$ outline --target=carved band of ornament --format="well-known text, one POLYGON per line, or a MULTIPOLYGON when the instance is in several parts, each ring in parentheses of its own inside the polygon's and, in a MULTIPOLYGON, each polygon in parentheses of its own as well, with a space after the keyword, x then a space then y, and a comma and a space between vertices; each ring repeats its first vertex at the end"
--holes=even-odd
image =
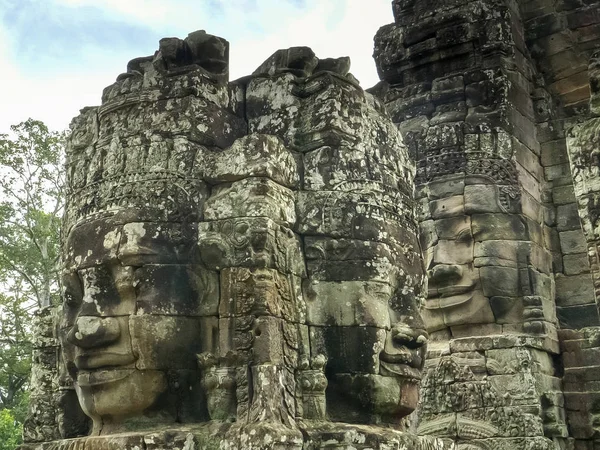
POLYGON ((482 157, 478 154, 467 157, 461 152, 454 152, 438 155, 429 156, 424 160, 424 164, 420 164, 418 178, 422 179, 424 169, 427 182, 433 181, 439 177, 463 172, 467 175, 473 175, 484 176, 494 183, 505 185, 518 185, 517 171, 513 161, 497 158, 482 157))
POLYGON ((158 171, 143 171, 129 172, 108 177, 102 178, 101 180, 90 183, 79 189, 73 191, 67 194, 67 198, 74 197, 80 197, 93 192, 99 191, 105 186, 128 186, 134 184, 140 184, 150 182, 167 182, 172 183, 176 181, 183 182, 184 185, 191 186, 203 183, 203 179, 196 177, 190 177, 179 172, 164 170, 158 171))
POLYGON ((291 93, 300 98, 307 98, 325 90, 336 82, 341 82, 354 88, 358 91, 362 93, 362 88, 350 79, 337 73, 329 71, 320 71, 306 78, 295 80, 291 93))
POLYGON ((202 183, 196 179, 186 179, 179 176, 157 177, 152 174, 144 174, 149 178, 140 179, 124 176, 102 182, 97 182, 67 196, 66 223, 78 223, 90 217, 96 217, 105 213, 107 209, 142 208, 149 208, 165 212, 170 215, 192 213, 197 209, 193 200, 193 194, 200 192, 197 187, 202 183), (167 209, 167 204, 173 206, 167 209))
POLYGON ((337 191, 351 194, 366 195, 371 194, 377 196, 383 196, 384 201, 386 201, 391 204, 401 205, 402 209, 406 208, 413 204, 412 193, 408 193, 388 185, 380 181, 375 180, 355 179, 348 179, 337 184, 332 187, 332 191, 337 191))
POLYGON ((344 146, 353 147, 360 141, 357 137, 342 130, 337 127, 332 126, 329 129, 295 134, 292 149, 301 152, 309 152, 324 147, 339 147, 344 146))
POLYGON ((142 103, 147 103, 156 101, 157 99, 156 95, 158 91, 153 90, 151 91, 143 91, 138 93, 125 95, 126 96, 121 95, 115 100, 110 101, 99 107, 98 112, 98 118, 102 119, 107 115, 120 109, 136 105, 142 103))

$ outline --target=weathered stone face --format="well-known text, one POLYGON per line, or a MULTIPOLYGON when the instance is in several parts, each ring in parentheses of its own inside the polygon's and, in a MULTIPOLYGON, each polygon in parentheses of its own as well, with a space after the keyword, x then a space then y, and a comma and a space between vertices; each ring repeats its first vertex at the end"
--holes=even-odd
POLYGON ((520 269, 525 269, 532 247, 528 240, 523 218, 517 215, 519 194, 517 186, 503 185, 493 172, 503 165, 511 167, 510 161, 500 161, 491 163, 488 175, 462 175, 461 170, 471 171, 473 167, 458 169, 457 173, 431 178, 430 182, 417 186, 422 196, 421 244, 423 249, 429 282, 424 312, 426 324, 430 331, 470 325, 522 323, 523 319, 521 277, 529 275, 520 273, 520 269))
POLYGON ((345 60, 318 61, 310 49, 296 48, 278 52, 257 70, 247 88, 248 107, 247 113, 250 129, 279 136, 287 147, 301 155, 304 172, 303 188, 297 193, 295 230, 303 237, 306 272, 302 284, 310 342, 310 357, 327 356, 327 414, 332 420, 355 423, 396 423, 416 407, 427 336, 420 316, 424 278, 418 243, 411 195, 414 170, 400 136, 389 119, 380 113, 382 105, 361 90, 348 75, 345 60))
POLYGON ((488 14, 489 2, 466 3, 455 2, 444 6, 444 14, 430 16, 429 6, 406 2, 393 2, 397 23, 382 27, 375 37, 375 56, 382 82, 375 90, 382 99, 404 137, 417 166, 416 179, 421 241, 429 281, 428 298, 423 312, 427 328, 443 341, 452 337, 481 336, 505 333, 545 334, 556 340, 556 320, 551 249, 545 237, 542 188, 543 170, 536 152, 539 145, 531 136, 535 134, 535 124, 529 119, 532 102, 529 96, 529 86, 499 60, 476 48, 489 38, 496 44, 512 48, 513 42, 489 33, 505 26, 509 16, 496 17, 488 14), (457 50, 462 57, 454 58, 450 48, 457 50), (485 58, 478 60, 479 52, 487 54, 485 58))
POLYGON ((59 326, 63 352, 69 372, 73 379, 84 412, 94 419, 94 433, 108 434, 119 430, 122 423, 134 417, 141 422, 145 420, 155 423, 202 418, 202 409, 187 417, 201 399, 195 355, 202 350, 199 317, 204 316, 209 305, 218 303, 218 278, 199 266, 191 264, 188 255, 176 252, 190 243, 183 238, 182 225, 171 223, 130 223, 119 225, 100 219, 72 229, 66 241, 63 318, 59 326), (187 402, 178 397, 184 385, 190 392, 187 402), (102 243, 99 247, 90 247, 90 241, 102 243))
POLYGON ((228 48, 227 41, 197 31, 186 39, 162 41, 160 51, 152 58, 142 58, 132 61, 116 83, 105 90, 102 107, 85 109, 74 122, 68 149, 68 185, 70 190, 64 224, 63 257, 64 300, 59 328, 65 369, 72 379, 83 411, 94 420, 92 434, 105 434, 178 422, 196 422, 209 419, 196 355, 212 349, 212 341, 205 339, 207 318, 217 316, 219 301, 219 276, 204 265, 198 254, 198 226, 202 223, 210 188, 205 180, 214 175, 219 146, 228 147, 245 131, 245 122, 235 114, 226 80, 228 48), (203 164, 193 164, 198 155, 205 155, 203 164))

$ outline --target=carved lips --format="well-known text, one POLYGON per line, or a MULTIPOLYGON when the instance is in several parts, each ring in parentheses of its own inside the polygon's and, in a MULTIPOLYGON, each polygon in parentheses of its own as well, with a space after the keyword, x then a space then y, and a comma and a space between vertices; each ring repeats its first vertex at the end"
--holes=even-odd
POLYGON ((77 382, 81 387, 95 386, 115 382, 123 379, 131 375, 136 369, 120 369, 112 368, 110 369, 98 370, 90 372, 86 371, 78 373, 77 382))

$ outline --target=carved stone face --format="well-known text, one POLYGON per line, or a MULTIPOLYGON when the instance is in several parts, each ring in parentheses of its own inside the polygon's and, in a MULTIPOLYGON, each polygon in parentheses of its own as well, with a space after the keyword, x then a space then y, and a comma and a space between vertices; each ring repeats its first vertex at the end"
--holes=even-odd
POLYGON ((451 327, 456 325, 494 322, 488 299, 483 294, 479 270, 474 264, 475 240, 472 230, 471 218, 464 213, 464 207, 453 207, 452 203, 462 202, 462 197, 453 196, 436 201, 433 207, 440 206, 447 211, 442 217, 423 222, 421 236, 428 279, 428 290, 424 310, 424 315, 428 328, 433 331, 445 327, 451 327))
POLYGON ((199 317, 209 307, 212 297, 217 295, 216 288, 217 282, 190 263, 180 225, 167 223, 133 223, 115 225, 99 220, 73 229, 66 242, 67 260, 64 280, 65 298, 61 328, 63 351, 66 367, 73 378, 82 409, 94 420, 94 434, 107 434, 128 428, 128 418, 134 417, 137 423, 148 421, 154 423, 184 421, 194 415, 192 405, 201 401, 201 395, 197 390, 196 354, 200 352, 199 317), (184 388, 188 399, 183 402, 177 392, 184 388))
POLYGON ((540 243, 541 231, 536 233, 536 224, 521 213, 520 191, 511 161, 474 154, 455 172, 437 176, 433 172, 430 182, 419 185, 421 200, 420 239, 424 254, 429 283, 423 318, 429 331, 451 330, 452 336, 491 334, 528 331, 526 308, 538 309, 534 320, 553 321, 552 282, 550 275, 550 256, 540 243), (467 171, 466 176, 459 171, 467 171))
POLYGON ((329 356, 328 371, 329 386, 327 394, 328 413, 332 420, 356 423, 370 423, 374 422, 394 423, 414 409, 418 400, 418 387, 425 358, 427 336, 421 317, 417 298, 401 288, 379 281, 314 282, 306 292, 309 318, 310 322, 323 322, 325 326, 311 327, 311 342, 313 354, 320 351, 329 356))

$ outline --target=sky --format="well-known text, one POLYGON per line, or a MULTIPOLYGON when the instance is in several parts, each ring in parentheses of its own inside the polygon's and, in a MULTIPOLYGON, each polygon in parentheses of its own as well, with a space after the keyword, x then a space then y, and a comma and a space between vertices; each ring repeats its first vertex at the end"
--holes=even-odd
POLYGON ((70 122, 82 107, 98 105, 103 88, 114 82, 118 74, 125 71, 127 62, 135 57, 151 55, 158 49, 158 41, 163 37, 186 37, 188 33, 200 29, 230 40, 230 75, 232 80, 251 73, 277 49, 301 45, 310 46, 320 58, 350 56, 352 63, 351 71, 366 89, 378 81, 372 57, 374 36, 378 28, 393 21, 391 0, 0 0, 0 133, 7 133, 10 127, 30 117, 41 120, 56 131, 67 129, 70 122))

